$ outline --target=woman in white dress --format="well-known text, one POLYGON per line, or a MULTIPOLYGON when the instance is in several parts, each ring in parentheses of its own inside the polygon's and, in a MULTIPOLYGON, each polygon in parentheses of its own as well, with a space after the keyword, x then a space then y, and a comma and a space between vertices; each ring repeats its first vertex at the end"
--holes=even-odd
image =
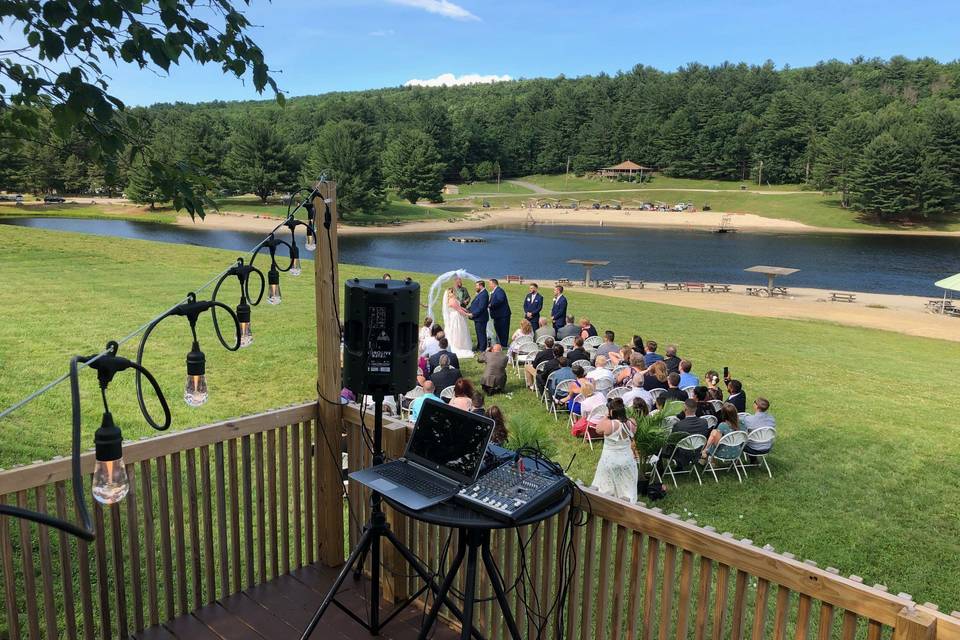
POLYGON ((459 357, 473 357, 472 340, 467 321, 468 312, 461 307, 451 287, 444 292, 443 304, 444 332, 451 350, 459 357))
POLYGON ((632 420, 628 420, 622 399, 615 398, 608 401, 608 415, 595 426, 595 431, 604 436, 603 448, 592 484, 600 491, 636 503, 637 495, 638 467, 633 450, 632 443, 635 426, 632 420))

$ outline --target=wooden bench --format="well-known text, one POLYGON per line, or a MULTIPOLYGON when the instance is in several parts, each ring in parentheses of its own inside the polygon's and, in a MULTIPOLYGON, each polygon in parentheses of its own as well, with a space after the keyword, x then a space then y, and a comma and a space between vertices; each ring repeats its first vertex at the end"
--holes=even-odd
POLYGON ((847 302, 852 303, 856 301, 856 296, 855 294, 839 292, 831 292, 831 296, 830 300, 833 301, 847 302))
POLYGON ((569 279, 565 278, 561 278, 561 279, 556 280, 555 284, 558 286, 571 286, 571 282, 569 279))
POLYGON ((521 275, 508 275, 504 277, 508 283, 523 283, 524 279, 521 275))
POLYGON ((728 293, 732 291, 731 285, 719 284, 708 284, 708 291, 712 293, 728 293))
POLYGON ((683 283, 673 283, 665 282, 663 285, 663 289, 668 291, 671 290, 676 290, 678 291, 683 289, 683 283))
POLYGON ((707 286, 705 283, 691 282, 683 283, 683 288, 688 291, 695 291, 704 292, 707 290, 707 286))

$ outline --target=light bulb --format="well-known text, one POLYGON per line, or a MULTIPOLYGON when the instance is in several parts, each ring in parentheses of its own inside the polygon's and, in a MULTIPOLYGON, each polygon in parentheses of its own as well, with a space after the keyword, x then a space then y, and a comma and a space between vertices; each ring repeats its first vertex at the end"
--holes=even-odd
POLYGON ((205 404, 208 398, 208 393, 205 375, 205 357, 202 351, 200 351, 198 343, 194 341, 192 350, 187 354, 187 373, 184 391, 184 400, 190 406, 197 407, 205 404))
POLYGON ((268 273, 268 283, 269 285, 267 303, 274 305, 279 305, 281 302, 281 296, 279 282, 279 272, 274 268, 272 268, 268 273))
POLYGON ((240 340, 239 345, 241 348, 249 346, 253 341, 253 336, 251 326, 251 307, 246 303, 245 298, 242 298, 236 309, 236 313, 240 328, 240 340))
POLYGON ((315 234, 311 233, 308 231, 306 235, 305 247, 308 251, 312 251, 316 250, 317 246, 316 238, 315 234))
POLYGON ((129 482, 122 456, 122 432, 114 425, 111 413, 105 411, 100 428, 95 433, 95 464, 92 485, 92 492, 95 499, 102 504, 113 504, 118 502, 126 496, 129 490, 129 482))
POLYGON ((129 481, 122 456, 119 460, 105 461, 96 460, 95 464, 92 485, 92 492, 94 497, 98 502, 108 505, 116 503, 123 499, 129 491, 129 481))
POLYGON ((299 258, 294 258, 291 267, 289 271, 290 275, 295 276, 300 276, 302 272, 301 262, 299 258))

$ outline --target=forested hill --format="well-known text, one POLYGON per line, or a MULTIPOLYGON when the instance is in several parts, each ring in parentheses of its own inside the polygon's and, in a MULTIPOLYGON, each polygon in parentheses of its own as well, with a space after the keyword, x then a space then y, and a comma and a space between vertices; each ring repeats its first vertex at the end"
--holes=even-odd
MULTIPOLYGON (((960 63, 895 58, 884 60, 831 61, 797 69, 727 64, 714 67, 692 64, 670 73, 639 66, 625 73, 574 78, 538 79, 450 88, 398 88, 293 98, 282 108, 272 102, 218 102, 199 104, 161 104, 142 110, 153 122, 157 158, 189 158, 217 184, 236 183, 247 157, 236 148, 250 144, 289 159, 289 172, 303 176, 360 170, 319 148, 353 141, 354 164, 374 165, 365 180, 374 184, 384 174, 388 187, 398 169, 386 156, 392 144, 403 142, 401 153, 422 155, 449 181, 486 174, 496 161, 505 176, 563 172, 569 159, 573 170, 581 172, 629 159, 682 178, 755 179, 762 162, 763 183, 801 183, 838 192, 865 210, 880 213, 900 211, 924 213, 955 209, 960 197, 960 63)), ((122 165, 115 179, 124 182, 122 165)))

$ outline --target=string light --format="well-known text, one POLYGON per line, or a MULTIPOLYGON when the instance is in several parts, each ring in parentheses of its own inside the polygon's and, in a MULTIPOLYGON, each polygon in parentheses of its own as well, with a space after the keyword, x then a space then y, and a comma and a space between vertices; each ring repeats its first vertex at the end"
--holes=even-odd
MULTIPOLYGON (((213 291, 212 300, 216 300, 221 286, 228 277, 234 276, 238 278, 240 285, 240 300, 235 311, 240 327, 240 347, 244 348, 252 344, 253 340, 251 317, 251 306, 257 306, 262 298, 265 288, 265 280, 262 272, 252 265, 245 265, 242 257, 238 258, 235 266, 227 270, 219 280, 213 291), (260 291, 255 301, 249 292, 249 279, 251 274, 256 274, 260 280, 260 291)), ((215 308, 211 310, 216 331, 220 331, 215 308)))

